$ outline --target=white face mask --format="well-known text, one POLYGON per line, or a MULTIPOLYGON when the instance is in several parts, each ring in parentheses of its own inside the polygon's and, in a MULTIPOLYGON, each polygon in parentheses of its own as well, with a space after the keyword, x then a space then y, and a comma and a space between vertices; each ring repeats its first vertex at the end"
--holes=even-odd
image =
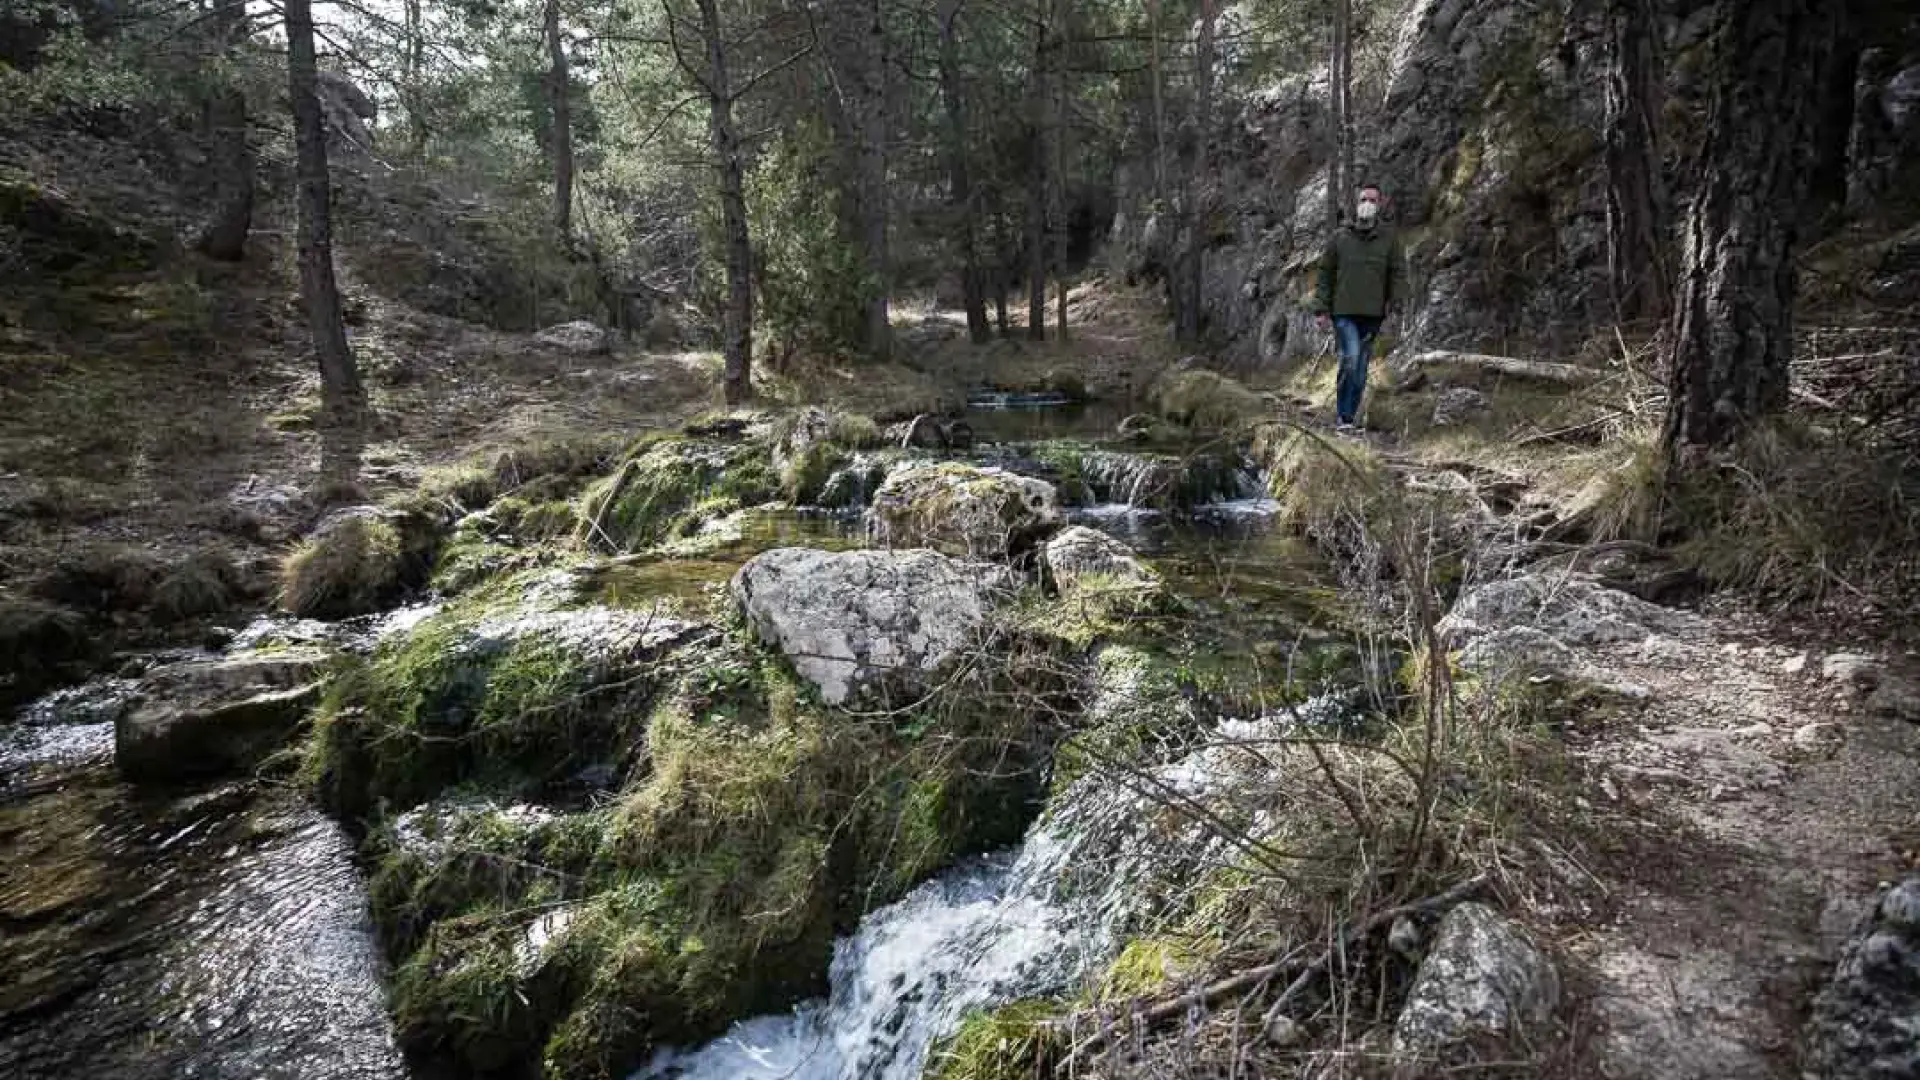
POLYGON ((1371 226, 1376 222, 1380 209, 1379 203, 1371 199, 1363 199, 1358 204, 1356 210, 1356 219, 1359 224, 1365 226, 1371 226))

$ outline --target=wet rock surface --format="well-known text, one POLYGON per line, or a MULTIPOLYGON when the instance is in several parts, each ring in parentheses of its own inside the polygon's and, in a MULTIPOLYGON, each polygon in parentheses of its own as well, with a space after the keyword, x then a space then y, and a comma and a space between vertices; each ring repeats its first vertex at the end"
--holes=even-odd
POLYGON ((827 552, 792 547, 763 553, 747 563, 733 579, 732 593, 761 639, 780 648, 828 704, 838 704, 881 683, 906 688, 923 687, 931 675, 969 648, 982 644, 992 611, 1012 592, 1016 580, 1007 569, 983 563, 958 560, 928 550, 827 552))
POLYGON ((115 730, 116 761, 123 777, 142 783, 180 781, 235 772, 251 767, 280 746, 295 729, 322 692, 321 676, 331 654, 309 648, 168 665, 148 673, 139 686, 136 706, 116 719, 115 730))

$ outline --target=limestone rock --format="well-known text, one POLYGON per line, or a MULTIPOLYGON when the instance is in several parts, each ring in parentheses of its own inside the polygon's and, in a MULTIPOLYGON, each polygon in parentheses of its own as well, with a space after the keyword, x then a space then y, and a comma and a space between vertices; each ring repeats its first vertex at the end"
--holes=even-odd
POLYGON ((931 547, 951 553, 1000 559, 1025 549, 1047 529, 1064 523, 1053 484, 996 468, 983 468, 953 463, 901 467, 891 472, 876 493, 866 518, 870 538, 880 545, 899 547, 931 547))
POLYGON ((1663 608, 1606 587, 1592 577, 1539 574, 1494 581, 1466 592, 1439 627, 1455 647, 1467 646, 1476 639, 1509 628, 1528 627, 1561 644, 1575 647, 1643 640, 1651 634, 1682 636, 1699 625, 1696 617, 1663 608))
POLYGON ((1072 526, 1056 534, 1045 546, 1043 556, 1046 571, 1056 588, 1064 594, 1072 592, 1082 578, 1092 575, 1103 577, 1112 587, 1148 589, 1159 585, 1159 576, 1136 557, 1126 545, 1097 530, 1083 526, 1072 526))
POLYGON ((1559 1000, 1560 982, 1552 962, 1511 922, 1482 904, 1466 901, 1446 915, 1395 1026, 1394 1050, 1401 1057, 1417 1059, 1444 1057, 1453 1051, 1495 1044, 1511 1046, 1541 1037, 1550 1023, 1559 1000))
POLYGON ((115 722, 116 761, 123 776, 133 781, 162 783, 215 775, 250 768, 270 753, 298 726, 307 709, 316 702, 323 685, 321 673, 331 654, 322 650, 301 649, 207 661, 191 661, 160 667, 147 675, 139 690, 139 703, 115 722))
POLYGON ((1872 689, 1879 684, 1884 674, 1884 667, 1878 658, 1864 654, 1843 652, 1829 655, 1822 661, 1821 670, 1824 677, 1830 680, 1844 683, 1858 690, 1866 691, 1872 689))
POLYGON ((1435 402, 1431 423, 1437 427, 1455 426, 1466 423, 1489 408, 1489 401, 1486 395, 1478 390, 1467 387, 1456 387, 1442 391, 1435 402))
POLYGON ((988 632, 991 613, 1014 590, 1015 578, 1005 567, 954 559, 929 550, 828 552, 788 547, 765 552, 748 562, 734 577, 731 592, 760 638, 785 652, 799 674, 815 684, 827 704, 840 704, 860 693, 882 687, 910 692, 923 688, 948 661, 981 642, 988 632))
POLYGON ((607 331, 589 320, 577 320, 549 328, 537 334, 535 340, 541 345, 560 351, 580 356, 605 354, 611 351, 611 339, 607 331))
POLYGON ((1844 949, 1831 981, 1816 997, 1808 1039, 1808 1063, 1817 1074, 1830 1080, 1873 1080, 1920 1076, 1920 992, 1920 877, 1910 877, 1883 897, 1873 917, 1844 949))

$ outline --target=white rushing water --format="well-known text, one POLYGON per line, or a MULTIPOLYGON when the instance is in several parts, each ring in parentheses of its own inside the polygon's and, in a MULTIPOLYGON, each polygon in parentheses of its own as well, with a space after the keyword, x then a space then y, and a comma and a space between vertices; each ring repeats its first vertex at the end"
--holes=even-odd
MULTIPOLYGON (((964 864, 867 917, 854 935, 836 944, 828 1000, 805 1003, 790 1014, 749 1019, 703 1048, 662 1052, 636 1075, 640 1080, 915 1080, 933 1043, 957 1030, 970 1011, 1065 990, 1094 972, 1207 867, 1233 858, 1227 842, 1166 804, 1184 799, 1205 803, 1216 814, 1226 805, 1254 807, 1276 787, 1271 762, 1257 747, 1283 733, 1287 720, 1225 721, 1212 740, 1180 760, 1138 776, 1093 774, 1075 785, 1052 815, 1033 827, 1020 850, 964 864)), ((1301 711, 1321 716, 1342 706, 1329 700, 1301 711)))

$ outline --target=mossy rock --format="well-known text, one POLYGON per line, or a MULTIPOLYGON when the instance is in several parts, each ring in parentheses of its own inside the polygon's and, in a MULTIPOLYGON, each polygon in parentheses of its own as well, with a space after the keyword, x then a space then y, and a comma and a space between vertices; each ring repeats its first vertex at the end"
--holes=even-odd
POLYGON ((375 918, 396 965, 393 1005, 401 1039, 412 1049, 467 1075, 624 1076, 658 1047, 709 1039, 733 1022, 822 992, 834 937, 960 855, 1012 842, 1037 812, 1048 730, 1029 706, 1064 694, 1040 675, 1019 686, 1013 673, 956 686, 888 724, 865 723, 820 705, 783 660, 736 629, 703 628, 637 646, 608 627, 645 625, 656 636, 670 619, 582 602, 594 586, 548 573, 491 581, 378 650, 366 665, 342 678, 322 708, 303 775, 333 809, 365 824, 375 918), (579 775, 599 772, 594 800, 578 794, 579 775), (564 925, 540 920, 565 911, 564 925), (399 815, 425 802, 435 810, 399 815))
POLYGON ((695 530, 703 522, 741 508, 776 500, 780 488, 765 447, 755 442, 729 444, 687 439, 669 439, 652 444, 626 460, 613 474, 593 484, 584 496, 582 536, 588 543, 623 552, 640 550, 695 530))
POLYGON ((1271 411, 1260 396, 1231 378, 1206 370, 1189 368, 1165 373, 1148 388, 1148 399, 1161 417, 1190 428, 1213 431, 1230 430, 1253 422, 1271 411))

